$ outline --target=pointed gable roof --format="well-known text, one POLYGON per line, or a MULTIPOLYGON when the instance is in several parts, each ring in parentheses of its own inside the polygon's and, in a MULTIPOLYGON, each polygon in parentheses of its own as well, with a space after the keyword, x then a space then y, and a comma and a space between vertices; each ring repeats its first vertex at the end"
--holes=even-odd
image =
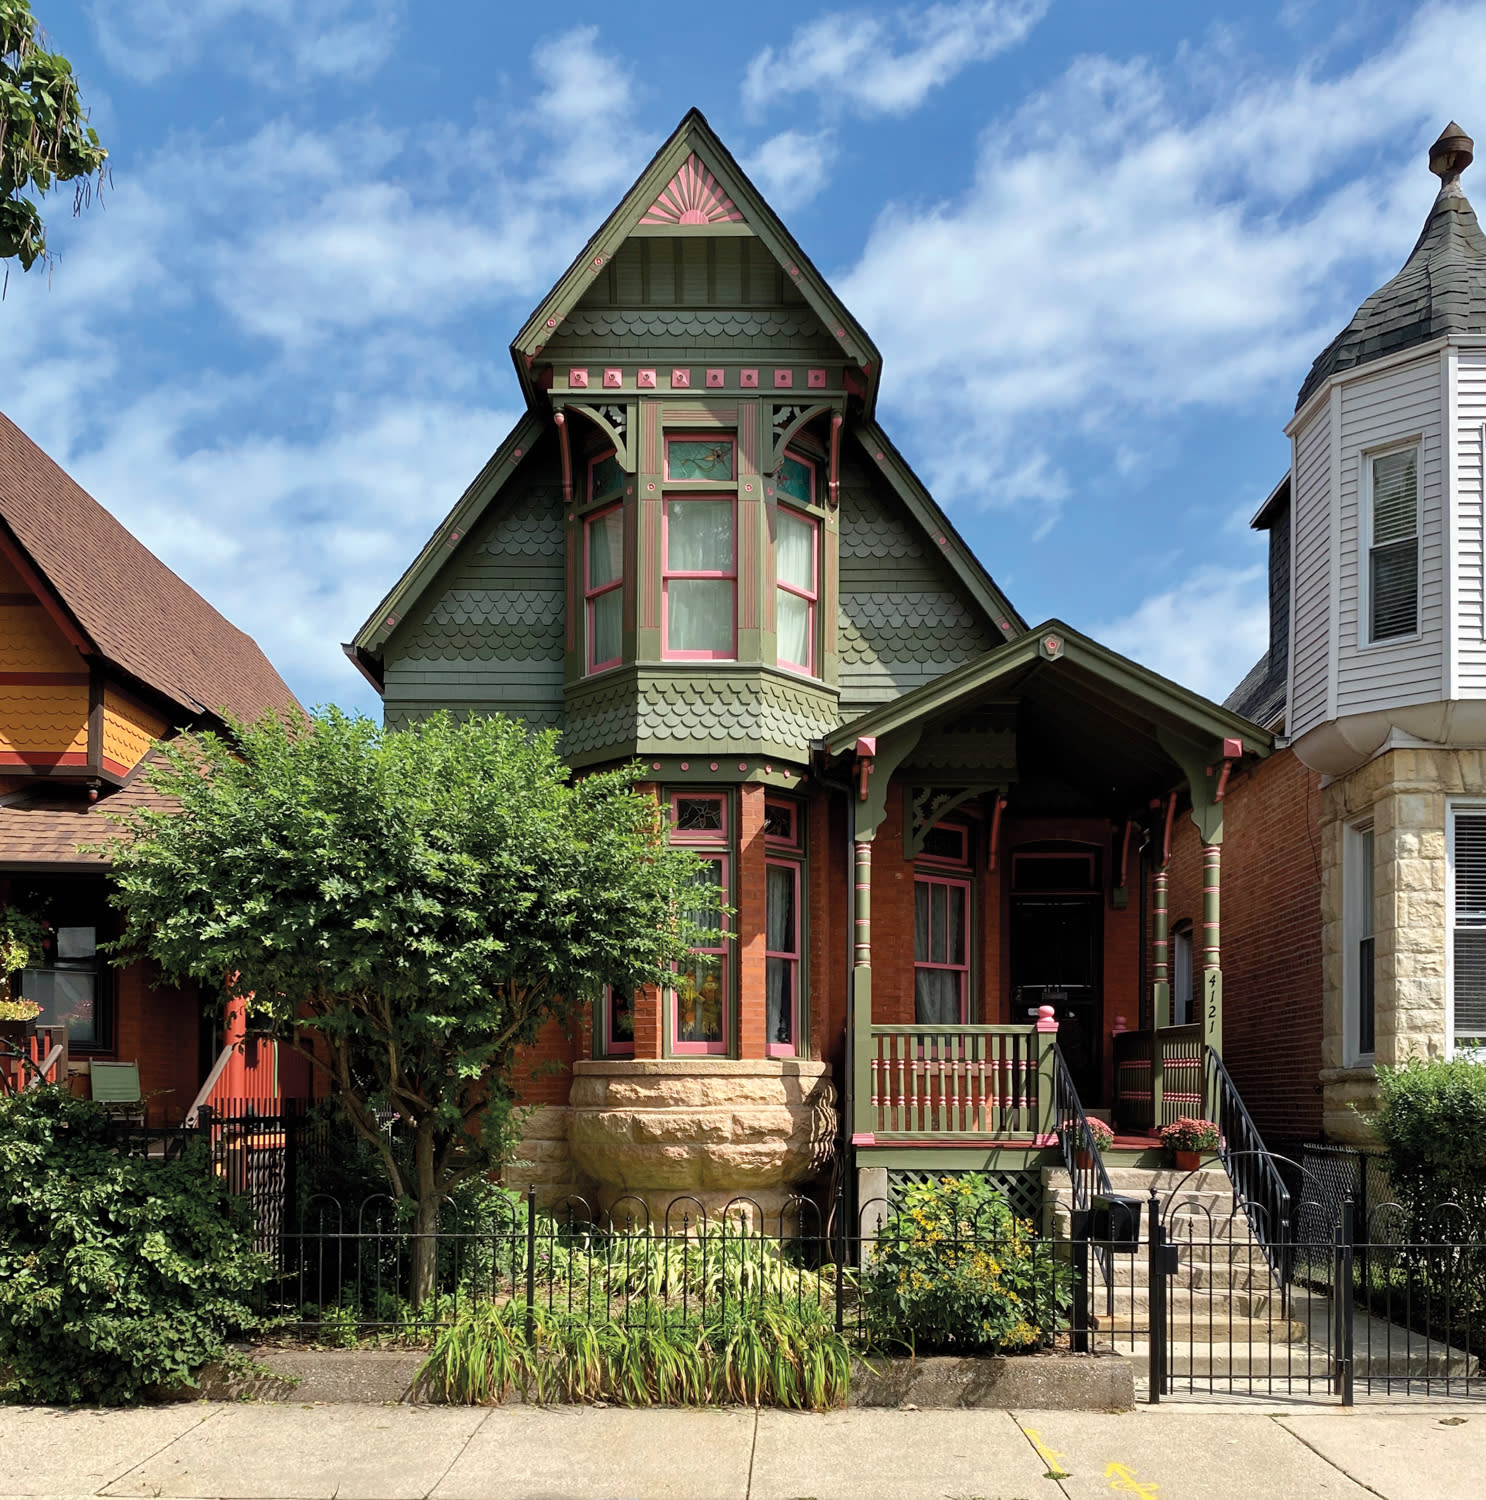
POLYGON ((865 382, 864 412, 872 415, 882 360, 878 351, 697 109, 691 109, 619 203, 533 313, 510 347, 528 401, 535 395, 530 368, 553 333, 576 306, 597 273, 607 266, 622 243, 634 234, 746 234, 756 236, 772 254, 848 358, 862 370, 865 382))
POLYGON ((69 637, 85 653, 99 655, 194 717, 205 711, 219 717, 223 709, 250 721, 269 711, 297 707, 294 696, 252 638, 234 626, 151 552, 5 416, 0 413, 0 532, 7 532, 25 562, 64 613, 69 637))
POLYGON ((1431 150, 1430 165, 1443 182, 1420 236, 1401 270, 1363 303, 1347 326, 1317 357, 1296 399, 1297 411, 1331 375, 1449 334, 1486 334, 1486 238, 1459 184, 1460 173, 1472 160, 1473 143, 1452 120, 1431 150))

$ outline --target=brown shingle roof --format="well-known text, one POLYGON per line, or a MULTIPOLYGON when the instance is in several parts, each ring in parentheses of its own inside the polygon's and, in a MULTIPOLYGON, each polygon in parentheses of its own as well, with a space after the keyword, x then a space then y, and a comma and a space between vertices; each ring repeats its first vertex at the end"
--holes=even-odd
POLYGON ((169 569, 0 412, 0 514, 38 572, 43 575, 102 655, 191 713, 226 710, 251 721, 269 710, 296 706, 296 699, 256 644, 169 569))
POLYGON ((100 854, 79 852, 78 845, 99 845, 118 834, 118 828, 105 814, 129 812, 144 806, 174 811, 175 802, 150 788, 144 772, 159 759, 152 750, 123 787, 92 804, 86 803, 79 788, 38 788, 17 805, 0 805, 0 869, 17 865, 87 865, 103 871, 111 862, 100 854))

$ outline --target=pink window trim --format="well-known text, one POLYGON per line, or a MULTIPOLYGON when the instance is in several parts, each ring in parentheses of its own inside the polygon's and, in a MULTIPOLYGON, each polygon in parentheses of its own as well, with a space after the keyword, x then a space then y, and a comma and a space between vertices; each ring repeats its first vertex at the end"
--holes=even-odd
POLYGON ((682 484, 709 483, 720 485, 736 485, 738 473, 738 458, 737 439, 735 435, 702 429, 692 432, 667 432, 664 442, 663 477, 667 482, 671 481, 669 466, 669 449, 673 441, 693 442, 717 440, 718 445, 725 443, 732 449, 731 478, 723 480, 700 480, 691 478, 675 481, 682 484))
POLYGON ((594 490, 594 472, 598 464, 609 458, 617 456, 617 449, 612 447, 599 453, 589 460, 587 467, 587 484, 585 493, 587 499, 590 503, 596 498, 594 490))
MULTIPOLYGON (((706 1055, 725 1055, 730 1049, 732 992, 728 946, 725 939, 719 947, 695 948, 691 951, 717 958, 722 1000, 720 1012, 721 1037, 718 1041, 684 1042, 679 1039, 679 1018, 680 994, 674 987, 669 993, 668 1016, 670 1051, 677 1056, 706 1055)), ((730 905, 729 858, 727 854, 698 851, 702 857, 714 860, 722 867, 719 894, 721 905, 730 905)))
POLYGON ((693 791, 683 788, 669 790, 667 795, 670 841, 675 844, 692 844, 711 845, 726 844, 729 839, 729 798, 726 793, 705 791, 693 791), (678 830, 676 802, 683 800, 712 801, 719 803, 721 828, 717 830, 678 830))
POLYGON ((786 835, 766 834, 766 845, 782 848, 798 849, 800 845, 800 809, 797 803, 780 799, 766 799, 766 817, 769 811, 780 810, 786 812, 790 820, 790 833, 786 835))
MULTIPOLYGON (((794 889, 794 949, 788 952, 766 949, 766 959, 784 959, 792 965, 791 1000, 791 1042, 786 1044, 771 1042, 766 1043, 766 1054, 771 1057, 794 1057, 799 1053, 800 1005, 799 985, 801 965, 800 936, 802 927, 800 905, 801 879, 801 866, 798 861, 766 859, 766 867, 786 869, 791 873, 794 889)), ((765 929, 767 935, 767 915, 765 929)))
MULTIPOLYGON (((915 885, 940 886, 958 892, 961 905, 961 931, 964 957, 961 963, 940 963, 929 960, 918 960, 915 952, 914 969, 940 970, 959 973, 960 1024, 967 1024, 970 958, 972 945, 969 926, 970 912, 970 881, 963 879, 947 878, 937 873, 921 874, 915 873, 915 885)), ((932 900, 931 896, 929 945, 932 952, 932 900)))
POLYGON ((815 459, 794 449, 786 449, 785 457, 793 460, 808 468, 810 472, 810 500, 804 501, 787 491, 776 481, 776 495, 781 504, 791 505, 802 504, 819 505, 817 482, 820 468, 815 459))
MULTIPOLYGON (((605 986, 601 1007, 602 1043, 601 1052, 604 1057, 633 1056, 635 1051, 633 1036, 628 1042, 615 1039, 613 1035, 613 986, 605 986)), ((631 997, 631 1006, 633 1009, 633 997, 631 997)))
POLYGON ((669 520, 671 504, 692 501, 719 502, 720 493, 690 495, 666 495, 662 510, 662 658, 673 660, 736 660, 738 639, 737 606, 737 519, 736 502, 733 507, 733 564, 731 570, 673 571, 669 569, 669 520), (723 652, 672 649, 669 641, 669 586, 672 579, 725 581, 732 584, 731 629, 731 647, 723 652))
POLYGON ((622 662, 622 654, 601 662, 593 660, 594 631, 593 622, 595 601, 616 589, 622 589, 625 581, 622 560, 622 539, 621 544, 621 566, 618 576, 610 582, 594 588, 590 582, 589 560, 592 527, 610 514, 622 508, 622 504, 614 504, 605 507, 584 519, 584 592, 586 633, 585 648, 588 675, 614 667, 622 662))
POLYGON ((920 851, 917 857, 918 862, 933 865, 941 865, 950 869, 964 869, 970 866, 970 826, 960 823, 952 822, 947 824, 937 824, 929 832, 942 832, 959 834, 961 853, 958 857, 920 851))
POLYGON ((791 517, 809 526, 811 531, 812 588, 807 592, 778 578, 776 569, 776 588, 808 601, 807 650, 810 660, 805 663, 795 663, 780 654, 777 664, 808 675, 814 675, 816 648, 816 618, 819 589, 819 524, 817 519, 786 504, 780 508, 788 511, 791 517))

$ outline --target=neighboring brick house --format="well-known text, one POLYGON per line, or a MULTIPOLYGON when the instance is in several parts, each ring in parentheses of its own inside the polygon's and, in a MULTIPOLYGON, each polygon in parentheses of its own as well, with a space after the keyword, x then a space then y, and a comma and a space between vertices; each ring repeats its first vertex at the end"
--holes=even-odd
POLYGON ((117 930, 107 902, 107 858, 85 851, 115 831, 104 814, 159 801, 142 776, 154 742, 184 729, 224 728, 227 713, 246 719, 296 706, 293 696, 258 647, 164 565, 4 416, 0 414, 0 904, 13 904, 43 919, 51 929, 44 961, 22 974, 21 992, 44 1007, 37 1023, 49 1038, 66 1039, 67 1067, 84 1089, 94 1060, 137 1061, 144 1092, 163 1091, 149 1103, 153 1120, 182 1118, 222 1049, 222 1038, 207 1020, 194 990, 157 985, 145 965, 111 968, 97 947, 117 930))
MULTIPOLYGON (((575 769, 639 760, 677 841, 705 859, 699 907, 733 906, 733 941, 696 957, 666 993, 602 996, 581 1038, 550 1028, 532 1059, 527 1155, 549 1196, 574 1188, 662 1204, 684 1192, 711 1206, 744 1191, 772 1210, 821 1167, 844 1129, 866 1195, 923 1170, 990 1169, 1029 1207, 1040 1193, 1039 1168, 1062 1160, 1053 1129, 1082 1102, 1107 1114, 1145 1068, 1144 1131, 1184 1096, 1172 1081, 1161 1105, 1150 1094, 1152 1034, 1138 1030, 1142 993, 1163 980, 1142 923, 1155 882, 1151 852, 1181 810, 1200 824, 1216 889, 1224 787, 1271 749, 1266 731, 1051 621, 1030 631, 875 421, 881 356, 698 113, 683 122, 520 331, 511 349, 527 410, 346 651, 382 694, 390 726, 435 709, 507 713, 563 733, 562 748, 575 769)), ((1201 952, 1210 1004, 1182 1030, 1173 1074, 1201 1092, 1205 1049, 1223 1042, 1215 888, 1201 952)))

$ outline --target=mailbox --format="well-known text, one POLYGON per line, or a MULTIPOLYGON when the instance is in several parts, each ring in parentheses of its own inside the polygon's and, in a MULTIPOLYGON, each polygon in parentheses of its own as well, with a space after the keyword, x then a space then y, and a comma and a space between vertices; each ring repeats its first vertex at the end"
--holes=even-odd
POLYGON ((1089 1238, 1097 1242, 1107 1242, 1123 1248, 1132 1248, 1139 1243, 1143 1199, 1111 1194, 1092 1197, 1089 1221, 1089 1238))

